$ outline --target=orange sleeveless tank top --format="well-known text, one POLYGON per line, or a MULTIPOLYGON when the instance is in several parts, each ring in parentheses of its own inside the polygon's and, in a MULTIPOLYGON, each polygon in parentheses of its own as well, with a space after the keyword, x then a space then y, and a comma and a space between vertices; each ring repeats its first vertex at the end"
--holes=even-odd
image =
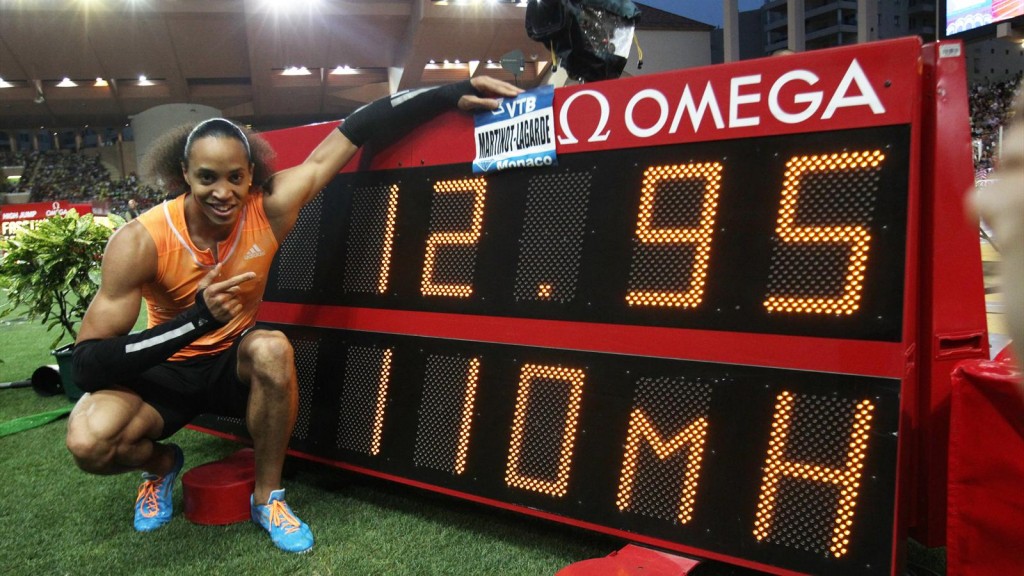
MULTIPOLYGON (((216 246, 222 268, 218 282, 245 272, 255 272, 257 279, 241 284, 239 294, 244 306, 243 311, 226 325, 201 337, 177 352, 169 360, 174 361, 218 353, 228 349, 239 335, 254 324, 264 291, 270 266, 279 245, 264 211, 262 193, 252 192, 246 200, 239 218, 229 237, 216 246)), ((212 250, 200 250, 191 242, 185 222, 184 205, 186 193, 146 211, 138 218, 155 242, 158 255, 158 270, 154 281, 143 286, 142 292, 147 305, 149 328, 173 318, 194 304, 199 281, 217 264, 212 250)))

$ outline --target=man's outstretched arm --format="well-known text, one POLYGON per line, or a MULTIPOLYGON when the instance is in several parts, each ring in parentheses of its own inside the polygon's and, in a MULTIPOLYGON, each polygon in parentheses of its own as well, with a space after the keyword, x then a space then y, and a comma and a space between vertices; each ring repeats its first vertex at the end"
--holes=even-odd
POLYGON ((506 82, 487 76, 480 76, 470 80, 429 89, 404 92, 376 100, 352 113, 337 130, 332 131, 313 151, 302 164, 282 171, 273 176, 270 185, 271 192, 264 200, 265 208, 279 240, 291 229, 300 209, 316 195, 354 156, 361 145, 368 141, 391 141, 445 111, 456 108, 467 111, 479 109, 490 110, 499 107, 499 98, 516 96, 523 90, 506 82))

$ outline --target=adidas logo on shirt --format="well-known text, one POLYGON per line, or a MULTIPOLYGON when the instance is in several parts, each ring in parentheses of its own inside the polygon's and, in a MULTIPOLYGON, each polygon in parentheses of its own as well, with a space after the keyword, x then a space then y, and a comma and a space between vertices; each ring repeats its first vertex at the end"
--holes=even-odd
POLYGON ((245 254, 243 259, 248 260, 264 256, 267 253, 256 244, 253 244, 248 250, 245 254))

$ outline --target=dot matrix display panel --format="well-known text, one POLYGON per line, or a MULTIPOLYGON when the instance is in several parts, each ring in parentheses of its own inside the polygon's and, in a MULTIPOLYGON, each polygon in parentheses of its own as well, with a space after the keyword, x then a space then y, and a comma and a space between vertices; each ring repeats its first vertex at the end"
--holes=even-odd
MULTIPOLYGON (((929 383, 917 382, 931 342, 921 319, 934 310, 921 302, 935 202, 921 186, 935 157, 926 103, 935 91, 918 40, 903 39, 557 89, 552 107, 558 165, 474 175, 472 118, 453 112, 414 131, 392 147, 361 155, 306 208, 276 257, 260 318, 295 341, 301 410, 290 448, 294 453, 372 476, 653 546, 778 574, 898 575, 910 504, 918 485, 920 438, 899 423, 920 423, 929 383)), ((285 168, 299 164, 333 126, 314 125, 267 134, 285 168)), ((216 419, 209 427, 243 435, 244 422, 216 419)))
POLYGON ((502 507, 535 512, 643 542, 784 571, 837 574, 885 574, 892 562, 900 381, 894 378, 788 369, 785 365, 740 365, 587 350, 587 341, 564 338, 553 348, 490 340, 503 318, 567 324, 614 340, 616 326, 755 335, 896 344, 902 339, 911 126, 899 125, 563 155, 557 167, 475 176, 462 164, 339 175, 302 216, 276 258, 266 306, 311 305, 310 326, 279 325, 299 347, 301 418, 291 448, 357 469, 502 507), (346 324, 378 312, 416 317, 397 328, 351 330, 346 324), (453 339, 432 336, 440 326, 461 315, 482 320, 453 339))

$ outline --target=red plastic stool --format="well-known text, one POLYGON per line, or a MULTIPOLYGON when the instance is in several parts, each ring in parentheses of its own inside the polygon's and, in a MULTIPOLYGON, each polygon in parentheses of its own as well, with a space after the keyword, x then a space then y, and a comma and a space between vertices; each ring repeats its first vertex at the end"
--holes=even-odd
POLYGON ((254 451, 248 447, 224 459, 208 463, 191 469, 182 476, 185 516, 192 523, 207 525, 224 525, 244 521, 250 519, 250 497, 254 490, 254 474, 255 470, 254 451))

